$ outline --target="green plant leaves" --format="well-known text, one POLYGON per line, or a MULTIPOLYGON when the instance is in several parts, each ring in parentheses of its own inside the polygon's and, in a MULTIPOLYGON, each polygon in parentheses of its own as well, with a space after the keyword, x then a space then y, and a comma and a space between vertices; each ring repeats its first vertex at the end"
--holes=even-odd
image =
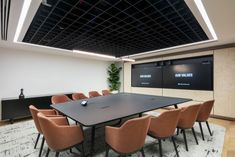
POLYGON ((117 67, 113 62, 108 68, 108 72, 109 76, 108 79, 108 83, 110 91, 119 90, 120 88, 121 83, 120 80, 120 72, 122 69, 121 67, 117 67))

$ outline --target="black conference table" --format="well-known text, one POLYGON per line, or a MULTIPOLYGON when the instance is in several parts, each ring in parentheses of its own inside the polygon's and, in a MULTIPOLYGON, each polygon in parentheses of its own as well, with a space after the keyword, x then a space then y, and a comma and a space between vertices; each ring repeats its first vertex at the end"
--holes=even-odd
POLYGON ((117 93, 119 94, 114 94, 107 96, 102 96, 86 99, 88 101, 87 106, 83 106, 80 104, 83 100, 76 101, 72 101, 64 103, 57 104, 55 105, 51 105, 51 107, 70 118, 77 122, 81 125, 87 127, 91 127, 91 146, 90 155, 92 156, 93 152, 95 136, 95 129, 97 125, 103 124, 112 121, 117 120, 139 114, 141 116, 142 113, 165 107, 174 105, 177 109, 177 104, 187 102, 193 99, 178 98, 172 97, 156 96, 140 94, 128 93, 117 93))

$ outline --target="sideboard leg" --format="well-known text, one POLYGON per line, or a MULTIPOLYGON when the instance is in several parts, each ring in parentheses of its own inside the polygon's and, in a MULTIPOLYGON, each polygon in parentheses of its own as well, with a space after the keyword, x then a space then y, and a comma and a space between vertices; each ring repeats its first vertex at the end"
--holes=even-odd
POLYGON ((9 120, 11 125, 12 124, 14 123, 14 119, 11 119, 9 120))

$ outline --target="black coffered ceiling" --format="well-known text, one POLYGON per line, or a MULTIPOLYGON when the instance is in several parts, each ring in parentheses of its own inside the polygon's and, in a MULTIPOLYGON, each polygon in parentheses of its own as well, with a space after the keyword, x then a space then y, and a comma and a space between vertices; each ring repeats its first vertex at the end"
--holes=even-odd
POLYGON ((47 0, 47 2, 52 7, 41 4, 22 42, 24 42, 72 50, 75 49, 92 52, 117 56, 118 57, 154 50, 185 44, 206 40, 209 39, 189 9, 184 0, 79 0, 47 0))

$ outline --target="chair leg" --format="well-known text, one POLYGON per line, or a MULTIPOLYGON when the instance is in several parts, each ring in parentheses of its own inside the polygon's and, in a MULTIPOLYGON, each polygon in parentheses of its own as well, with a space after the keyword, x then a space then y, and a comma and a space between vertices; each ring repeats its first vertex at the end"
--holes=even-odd
POLYGON ((108 157, 109 151, 109 147, 106 143, 106 152, 105 157, 108 157))
POLYGON ((40 137, 40 133, 38 133, 37 138, 35 144, 34 149, 36 149, 37 144, 40 137))
POLYGON ((201 122, 199 122, 200 129, 203 141, 205 140, 204 137, 204 135, 201 122))
POLYGON ((43 136, 41 145, 39 153, 39 157, 41 157, 41 155, 43 148, 45 140, 44 136, 43 136))
POLYGON ((188 150, 187 140, 186 136, 185 129, 181 129, 183 133, 184 139, 186 150, 187 152, 188 150))
POLYGON ((159 143, 159 149, 160 157, 162 157, 162 146, 161 139, 158 139, 159 143))
POLYGON ((56 152, 56 153, 55 157, 59 157, 59 152, 56 152))
POLYGON ((49 147, 48 147, 46 155, 46 157, 48 157, 50 151, 49 147))
POLYGON ((206 121, 207 127, 209 131, 210 135, 211 137, 212 135, 212 134, 208 121, 206 121))
POLYGON ((197 145, 198 145, 198 141, 196 136, 194 128, 192 126, 192 131, 197 145))
POLYGON ((176 156, 179 157, 178 151, 176 145, 175 141, 173 136, 171 137, 174 147, 174 148, 176 152, 176 156))
POLYGON ((85 157, 84 144, 83 143, 81 144, 82 150, 81 151, 82 157, 85 157))
POLYGON ((140 151, 142 155, 142 157, 145 157, 144 149, 142 148, 140 151))

